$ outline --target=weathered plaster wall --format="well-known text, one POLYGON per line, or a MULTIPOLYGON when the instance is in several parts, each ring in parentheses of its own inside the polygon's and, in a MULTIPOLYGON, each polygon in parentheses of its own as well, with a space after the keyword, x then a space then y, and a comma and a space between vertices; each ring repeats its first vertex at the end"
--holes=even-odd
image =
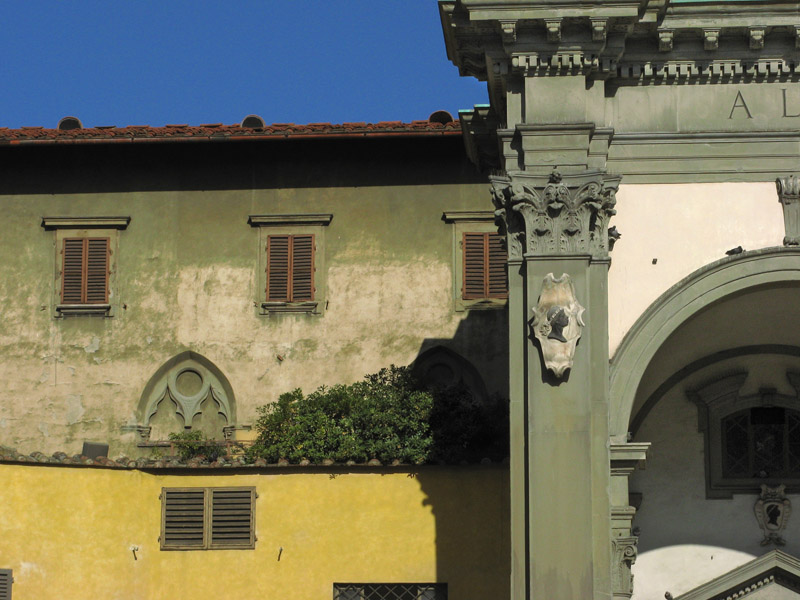
POLYGON ((663 292, 700 267, 724 257, 726 251, 740 246, 749 250, 781 245, 784 236, 783 213, 773 183, 709 183, 695 184, 625 185, 624 178, 617 195, 617 214, 610 222, 623 234, 613 250, 609 278, 609 348, 611 357, 627 332, 639 317, 663 292))
POLYGON ((8 217, 1 242, 4 259, 0 281, 0 300, 5 308, 0 330, 0 375, 6 383, 0 394, 0 442, 26 450, 79 452, 83 440, 111 441, 111 455, 128 448, 118 442, 122 424, 136 424, 135 410, 145 384, 162 363, 183 350, 196 351, 215 363, 228 378, 235 392, 239 424, 253 423, 257 406, 275 400, 280 393, 299 387, 309 391, 321 385, 350 382, 390 364, 409 364, 422 349, 443 342, 476 364, 490 391, 504 392, 507 386, 505 311, 455 312, 453 299, 452 226, 441 220, 443 210, 486 209, 486 186, 471 184, 389 186, 133 192, 125 193, 34 194, 3 197, 8 217), (260 316, 253 303, 262 296, 258 281, 259 232, 247 225, 247 215, 329 212, 335 216, 325 231, 327 308, 323 316, 260 316), (130 215, 130 227, 120 232, 115 292, 120 308, 114 318, 53 318, 54 234, 38 226, 42 216, 130 215))
POLYGON ((303 600, 330 600, 333 583, 448 582, 450 597, 468 600, 509 596, 507 469, 498 466, 453 469, 425 468, 410 472, 344 472, 176 475, 82 468, 0 465, 0 568, 13 568, 13 598, 57 599, 75 597, 128 600, 134 598, 281 598, 303 600), (257 540, 255 550, 160 551, 161 487, 256 486, 258 494, 255 510, 257 540), (135 558, 130 546, 139 546, 135 558))
MULTIPOLYGON (((639 555, 633 570, 635 577, 634 600, 649 600, 663 597, 666 590, 677 596, 741 565, 773 548, 761 546, 762 534, 753 511, 758 494, 735 494, 732 499, 706 499, 704 468, 704 445, 702 433, 698 432, 697 409, 686 397, 685 391, 717 374, 745 368, 750 372, 741 394, 756 393, 761 386, 776 386, 779 393, 796 394, 784 377, 775 377, 790 368, 800 368, 799 359, 766 355, 725 361, 698 373, 677 385, 651 410, 634 440, 652 442, 645 470, 635 472, 631 478, 630 490, 644 495, 633 525, 640 528, 639 555)), ((784 536, 788 544, 781 549, 796 556, 800 553, 800 520, 789 520, 784 536)), ((800 503, 800 495, 789 495, 793 505, 800 503)))

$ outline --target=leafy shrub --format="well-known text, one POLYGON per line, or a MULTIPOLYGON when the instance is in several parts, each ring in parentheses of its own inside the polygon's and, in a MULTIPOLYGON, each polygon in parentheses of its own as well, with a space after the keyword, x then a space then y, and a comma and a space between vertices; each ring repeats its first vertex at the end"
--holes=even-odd
POLYGON ((218 443, 207 438, 201 431, 194 430, 177 433, 169 433, 169 439, 183 461, 202 456, 213 462, 224 453, 224 448, 218 443))
POLYGON ((324 386, 305 396, 299 389, 281 395, 276 403, 260 407, 256 423, 257 439, 247 453, 250 460, 261 457, 272 463, 284 458, 295 464, 304 459, 316 464, 328 458, 340 463, 349 461, 362 462, 375 458, 385 463, 397 460, 404 463, 418 464, 442 460, 449 462, 476 460, 488 456, 499 460, 505 456, 507 441, 507 407, 503 401, 493 401, 487 405, 474 398, 468 389, 462 386, 439 389, 424 389, 413 377, 408 368, 392 366, 351 385, 324 386))

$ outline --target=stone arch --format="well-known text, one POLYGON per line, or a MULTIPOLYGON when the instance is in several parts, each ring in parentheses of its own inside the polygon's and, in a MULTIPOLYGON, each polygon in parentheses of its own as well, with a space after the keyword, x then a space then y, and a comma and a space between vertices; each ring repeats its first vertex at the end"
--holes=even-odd
POLYGON ((427 385, 440 385, 447 386, 461 383, 467 386, 479 400, 484 401, 489 397, 482 377, 472 363, 456 352, 444 346, 437 345, 421 353, 414 361, 411 366, 412 372, 421 382, 427 385))
POLYGON ((620 442, 626 441, 637 389, 648 366, 658 350, 679 326, 711 305, 740 292, 772 284, 800 281, 800 248, 779 247, 748 252, 714 262, 696 271, 662 294, 639 318, 624 338, 610 364, 610 436, 620 442))
POLYGON ((148 437, 154 415, 168 406, 182 420, 184 429, 188 430, 192 428, 193 419, 204 412, 210 412, 210 407, 216 407, 216 413, 225 423, 219 434, 224 434, 226 429, 236 425, 236 403, 232 388, 228 380, 222 372, 213 362, 201 355, 192 351, 185 351, 168 360, 155 372, 146 385, 140 398, 137 409, 137 417, 140 428, 146 432, 144 437, 148 437))

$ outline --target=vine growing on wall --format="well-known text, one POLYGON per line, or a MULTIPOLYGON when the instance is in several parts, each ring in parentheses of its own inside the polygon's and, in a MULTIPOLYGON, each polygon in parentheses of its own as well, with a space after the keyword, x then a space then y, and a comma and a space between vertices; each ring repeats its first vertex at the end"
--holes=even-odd
POLYGON ((307 395, 299 389, 280 395, 277 402, 260 407, 256 423, 257 439, 247 452, 250 460, 262 458, 271 463, 284 458, 294 465, 305 460, 315 464, 329 459, 339 463, 351 461, 361 463, 376 459, 385 464, 395 461, 412 464, 474 462, 487 458, 500 461, 507 455, 508 425, 507 401, 495 397, 487 401, 476 398, 465 385, 426 388, 412 376, 410 368, 391 366, 352 384, 321 387, 307 395))

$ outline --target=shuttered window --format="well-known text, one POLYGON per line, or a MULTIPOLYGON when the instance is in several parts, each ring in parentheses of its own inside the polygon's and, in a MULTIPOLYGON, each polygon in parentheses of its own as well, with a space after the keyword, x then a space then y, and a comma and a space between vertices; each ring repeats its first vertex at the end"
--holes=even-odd
POLYGON ((462 297, 466 300, 489 298, 508 298, 507 259, 507 253, 503 245, 501 236, 496 233, 464 233, 462 242, 463 258, 463 280, 462 297))
POLYGON ((61 304, 108 304, 109 246, 109 238, 64 238, 63 244, 61 304))
POLYGON ((267 273, 266 298, 268 302, 295 302, 312 301, 314 297, 314 264, 315 244, 314 235, 310 234, 302 235, 272 235, 267 238, 267 273))
POLYGON ((10 569, 0 569, 0 600, 11 600, 12 596, 12 585, 13 581, 12 572, 10 569))
POLYGON ((255 543, 254 522, 255 488, 164 488, 162 492, 162 517, 161 548, 165 550, 185 550, 253 548, 255 543))

